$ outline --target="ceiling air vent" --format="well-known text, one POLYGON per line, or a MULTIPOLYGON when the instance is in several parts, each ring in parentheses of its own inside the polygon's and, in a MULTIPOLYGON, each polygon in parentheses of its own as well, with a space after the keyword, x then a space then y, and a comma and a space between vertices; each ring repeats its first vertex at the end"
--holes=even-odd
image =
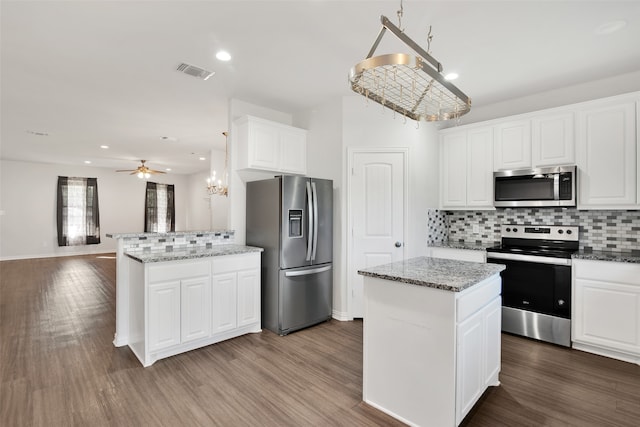
POLYGON ((215 74, 215 72, 209 71, 203 69, 186 63, 182 63, 177 67, 177 71, 179 71, 192 76, 206 80, 210 77, 215 74))

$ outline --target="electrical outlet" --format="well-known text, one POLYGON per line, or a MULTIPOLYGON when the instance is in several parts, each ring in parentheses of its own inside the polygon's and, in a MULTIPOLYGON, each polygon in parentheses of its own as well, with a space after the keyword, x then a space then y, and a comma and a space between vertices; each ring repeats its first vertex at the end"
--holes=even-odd
POLYGON ((478 224, 474 224, 472 228, 473 229, 473 233, 475 234, 479 234, 480 232, 479 226, 478 224))

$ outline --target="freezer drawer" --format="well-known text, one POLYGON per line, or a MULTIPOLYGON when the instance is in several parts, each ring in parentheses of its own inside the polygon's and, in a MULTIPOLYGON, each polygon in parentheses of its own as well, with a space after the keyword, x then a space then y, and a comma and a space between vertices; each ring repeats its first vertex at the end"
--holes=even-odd
POLYGON ((282 335, 330 319, 332 314, 332 263, 314 266, 280 271, 280 296, 278 333, 282 335))

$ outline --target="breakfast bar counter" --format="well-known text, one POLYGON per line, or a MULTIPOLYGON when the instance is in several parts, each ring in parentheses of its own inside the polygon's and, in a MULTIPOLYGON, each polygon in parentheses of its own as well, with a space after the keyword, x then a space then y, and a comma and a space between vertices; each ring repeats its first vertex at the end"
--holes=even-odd
POLYGON ((501 325, 501 279, 499 274, 505 267, 501 265, 420 257, 360 270, 358 273, 364 276, 363 361, 363 401, 410 425, 423 426, 457 426, 488 387, 499 385, 501 325))

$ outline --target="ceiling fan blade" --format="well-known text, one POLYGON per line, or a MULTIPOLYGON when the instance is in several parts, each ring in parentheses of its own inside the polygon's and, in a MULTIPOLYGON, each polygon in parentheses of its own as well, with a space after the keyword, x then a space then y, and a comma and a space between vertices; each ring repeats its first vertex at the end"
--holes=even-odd
POLYGON ((134 172, 137 170, 116 170, 116 172, 134 172))
POLYGON ((166 174, 166 172, 165 171, 153 170, 149 170, 150 173, 155 174, 166 174))

